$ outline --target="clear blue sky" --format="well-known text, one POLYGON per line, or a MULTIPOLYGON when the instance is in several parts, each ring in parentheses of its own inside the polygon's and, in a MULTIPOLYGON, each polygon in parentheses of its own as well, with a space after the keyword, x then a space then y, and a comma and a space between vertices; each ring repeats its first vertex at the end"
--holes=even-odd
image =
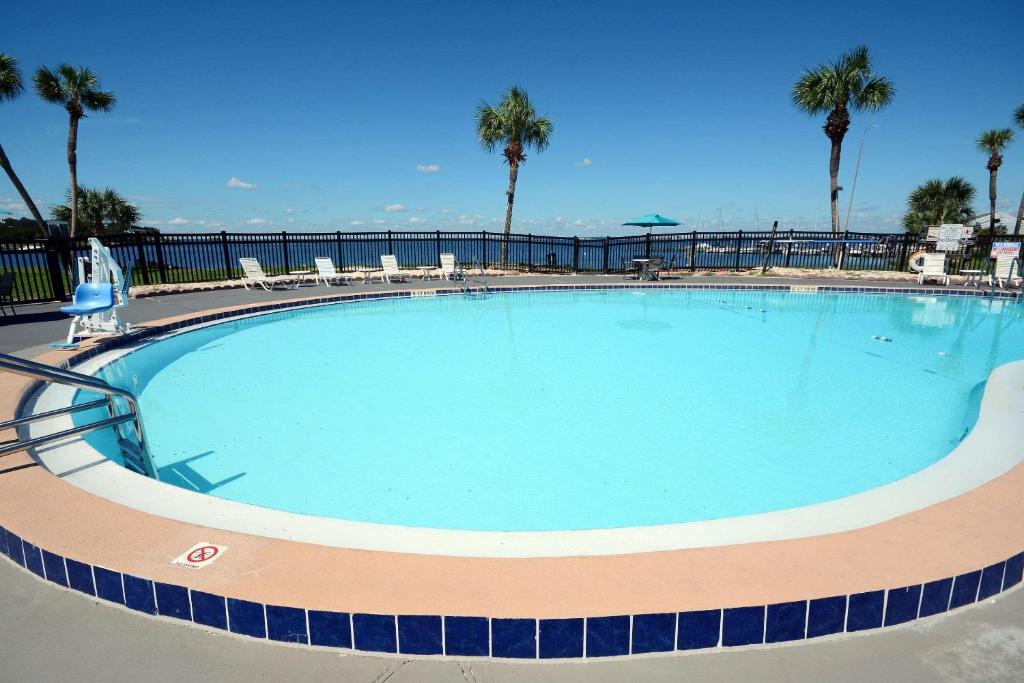
MULTIPOLYGON (((987 170, 973 139, 984 129, 1010 125, 1010 112, 1024 100, 1023 2, 743 2, 739 3, 369 2, 64 2, 11 0, 0 7, 1 50, 17 56, 27 81, 35 67, 69 62, 93 67, 119 99, 115 111, 86 118, 80 131, 79 178, 85 186, 112 186, 138 203, 147 222, 165 230, 364 229, 501 229, 507 171, 499 157, 483 153, 474 139, 473 110, 481 100, 495 101, 509 84, 521 84, 556 125, 550 149, 531 156, 521 173, 513 230, 539 233, 622 234, 621 221, 654 210, 694 226, 703 203, 704 224, 717 227, 720 208, 726 229, 749 228, 757 210, 763 227, 778 217, 785 229, 827 224, 828 143, 818 121, 798 112, 789 104, 790 87, 803 70, 861 43, 870 47, 877 72, 889 77, 899 89, 892 109, 877 115, 856 115, 844 151, 841 183, 850 189, 860 136, 869 124, 851 229, 895 229, 909 189, 929 177, 961 174, 978 186, 978 211, 987 209, 987 170), (232 178, 256 187, 228 187, 232 178)), ((0 108, 0 139, 32 195, 46 207, 61 201, 67 185, 65 112, 28 93, 0 108)), ((1024 186, 1024 131, 1000 171, 1001 210, 1014 212, 1024 186)), ((18 209, 16 191, 0 176, 0 208, 18 209)))

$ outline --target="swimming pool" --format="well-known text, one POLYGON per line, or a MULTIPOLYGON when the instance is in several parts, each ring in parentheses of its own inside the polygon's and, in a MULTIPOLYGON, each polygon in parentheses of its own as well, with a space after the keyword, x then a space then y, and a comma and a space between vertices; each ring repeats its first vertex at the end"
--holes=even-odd
MULTIPOLYGON (((641 290, 508 293, 486 297, 428 297, 319 306, 225 322, 153 342, 105 366, 98 375, 139 395, 161 480, 194 491, 269 508, 362 522, 475 531, 542 531, 620 528, 717 519, 799 507, 856 494, 915 473, 949 454, 973 424, 986 378, 994 367, 1020 357, 1024 332, 1022 307, 1009 300, 962 297, 649 289, 641 290)), ((117 460, 109 434, 90 435, 92 445, 117 460)))

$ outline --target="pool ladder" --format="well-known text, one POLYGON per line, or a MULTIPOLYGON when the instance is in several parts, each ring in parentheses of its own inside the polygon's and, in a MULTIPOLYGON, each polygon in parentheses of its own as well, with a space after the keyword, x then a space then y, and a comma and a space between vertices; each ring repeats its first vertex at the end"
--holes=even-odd
POLYGON ((484 267, 482 263, 474 260, 471 269, 477 269, 480 275, 473 277, 467 270, 461 270, 461 279, 457 280, 464 296, 471 296, 478 293, 489 294, 488 284, 484 276, 484 267), (472 289, 473 284, 482 289, 482 292, 472 289))
POLYGON ((0 456, 109 427, 113 428, 126 466, 137 473, 156 479, 158 475, 147 446, 138 400, 131 392, 113 386, 98 378, 6 354, 0 353, 0 369, 34 379, 41 383, 59 384, 104 394, 104 398, 0 422, 0 431, 19 427, 37 421, 105 406, 110 417, 39 437, 23 439, 16 436, 14 441, 0 445, 0 456), (128 404, 128 413, 120 414, 114 398, 122 398, 128 404), (125 436, 121 427, 129 422, 133 425, 133 432, 125 436))

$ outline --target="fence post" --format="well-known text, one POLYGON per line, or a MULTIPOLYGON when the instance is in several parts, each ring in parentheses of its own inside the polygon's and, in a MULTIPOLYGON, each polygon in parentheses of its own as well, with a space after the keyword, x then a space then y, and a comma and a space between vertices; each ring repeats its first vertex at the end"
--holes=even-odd
POLYGON ((574 274, 578 273, 579 269, 580 241, 579 243, 579 237, 575 236, 573 238, 573 272, 574 274))
POLYGON ((393 242, 393 235, 392 230, 389 229, 387 232, 387 240, 388 254, 394 255, 393 242))
POLYGON ((906 266, 906 263, 908 255, 908 242, 911 237, 914 237, 909 233, 905 233, 902 237, 901 242, 898 259, 897 261, 895 270, 898 272, 902 272, 906 266))
POLYGON ((690 269, 691 273, 695 272, 696 268, 696 250, 697 244, 696 240, 697 232, 695 231, 691 231, 690 254, 690 259, 689 257, 690 265, 690 269))
POLYGON ((284 272, 286 273, 292 269, 291 263, 288 258, 288 232, 285 230, 281 230, 281 249, 284 265, 284 272))
POLYGON ((226 231, 221 231, 220 234, 223 260, 225 271, 225 279, 232 279, 233 274, 233 270, 231 266, 230 253, 226 231))
POLYGON ((528 247, 527 268, 527 272, 533 272, 533 259, 532 255, 533 247, 533 243, 532 232, 528 236, 528 247))
POLYGON ((485 230, 481 232, 481 266, 487 268, 487 231, 485 230))
POLYGON ((441 266, 440 258, 441 252, 441 234, 439 230, 435 232, 436 260, 435 267, 440 268, 441 266))
POLYGON ((786 247, 786 252, 784 264, 784 267, 789 268, 790 264, 793 243, 794 229, 789 229, 788 241, 786 247))
POLYGON ((340 271, 344 269, 344 255, 343 244, 341 235, 341 231, 336 231, 336 247, 338 262, 338 267, 340 271))
POLYGON ((140 233, 135 233, 135 243, 137 255, 137 259, 141 264, 142 281, 145 286, 151 284, 150 280, 148 263, 145 253, 145 246, 143 242, 143 235, 140 233))
POLYGON ((737 235, 736 242, 736 252, 735 259, 734 270, 738 271, 740 270, 741 254, 741 250, 743 235, 743 231, 739 230, 737 235))
POLYGON ((609 243, 610 237, 606 236, 604 240, 603 257, 603 270, 604 274, 609 274, 609 243))
POLYGON ((63 301, 69 298, 64 286, 64 272, 61 266, 60 252, 58 242, 61 238, 50 236, 46 238, 45 255, 49 280, 50 284, 51 296, 56 300, 63 301))
POLYGON ((167 283, 166 265, 162 247, 162 234, 158 231, 155 235, 154 245, 161 285, 167 283))
POLYGON ((645 242, 645 258, 650 258, 651 252, 651 233, 649 232, 644 236, 645 242))

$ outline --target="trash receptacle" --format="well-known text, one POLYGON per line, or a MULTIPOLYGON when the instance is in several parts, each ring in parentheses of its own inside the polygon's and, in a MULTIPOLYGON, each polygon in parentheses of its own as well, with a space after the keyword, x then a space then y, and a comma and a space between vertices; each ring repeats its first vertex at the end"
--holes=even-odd
POLYGON ((547 266, 552 267, 557 267, 557 254, 554 252, 549 252, 547 255, 547 266))

